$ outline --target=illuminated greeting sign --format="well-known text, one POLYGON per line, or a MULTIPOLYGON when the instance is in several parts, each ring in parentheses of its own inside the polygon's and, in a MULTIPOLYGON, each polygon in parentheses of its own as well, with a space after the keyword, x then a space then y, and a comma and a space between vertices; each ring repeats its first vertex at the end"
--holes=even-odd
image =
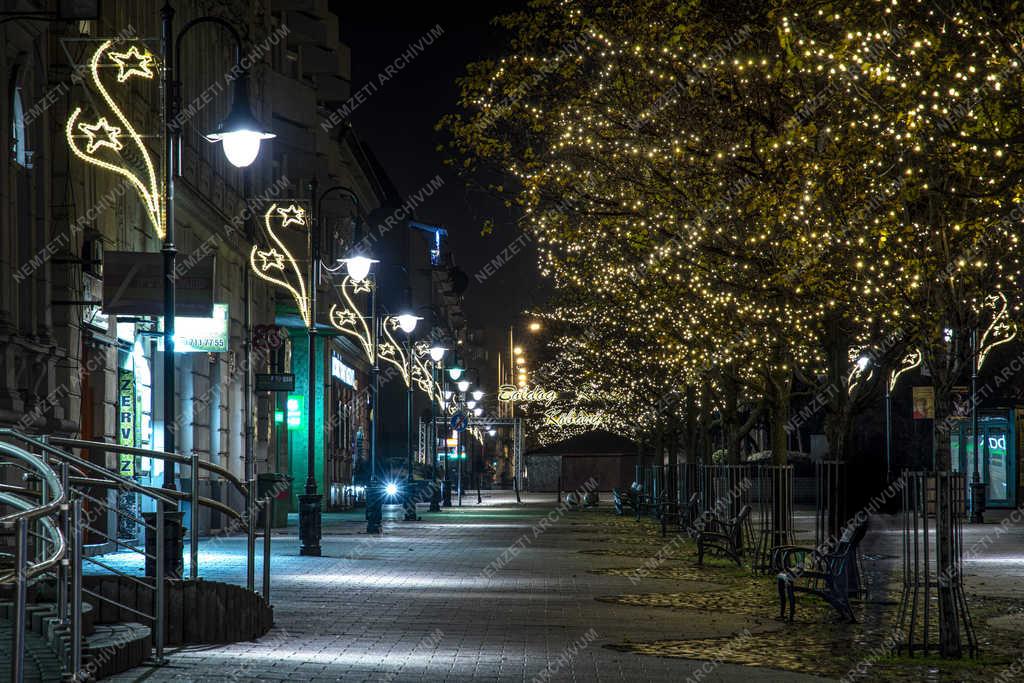
POLYGON ((502 401, 542 403, 549 406, 558 398, 558 393, 552 390, 548 390, 538 387, 517 387, 513 385, 500 385, 498 391, 498 398, 502 401))
POLYGON ((262 279, 283 288, 291 294, 306 327, 310 326, 310 312, 305 279, 299 266, 294 257, 272 225, 272 220, 279 220, 282 228, 292 225, 306 226, 306 213, 303 208, 295 205, 282 207, 275 203, 271 205, 264 215, 265 230, 272 243, 265 249, 258 244, 253 246, 250 255, 250 265, 255 274, 262 279))
POLYGON ((544 424, 561 428, 579 426, 596 428, 604 425, 605 421, 604 415, 600 413, 591 413, 584 411, 575 409, 571 409, 567 411, 557 408, 548 409, 544 414, 544 424))
POLYGON ((163 215, 160 204, 160 190, 154 165, 149 151, 143 143, 142 138, 114 100, 100 78, 99 67, 117 66, 117 83, 123 85, 134 77, 150 80, 154 77, 154 56, 143 48, 133 45, 123 52, 109 51, 114 41, 108 40, 103 42, 93 54, 90 61, 90 71, 93 88, 98 92, 113 118, 101 114, 94 122, 81 121, 82 107, 76 107, 67 120, 65 131, 68 146, 76 156, 90 164, 113 172, 127 179, 137 191, 158 237, 163 240, 165 234, 163 215), (144 168, 144 173, 138 173, 131 169, 124 156, 126 143, 130 143, 129 158, 137 158, 144 168), (84 149, 80 143, 85 139, 84 149))

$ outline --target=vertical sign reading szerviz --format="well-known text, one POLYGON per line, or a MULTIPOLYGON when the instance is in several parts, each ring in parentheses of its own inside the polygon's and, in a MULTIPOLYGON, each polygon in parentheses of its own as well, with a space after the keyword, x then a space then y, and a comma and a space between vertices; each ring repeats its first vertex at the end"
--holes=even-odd
MULTIPOLYGON (((134 375, 131 369, 120 368, 118 374, 118 445, 135 447, 135 411, 136 405, 134 375)), ((135 456, 131 454, 119 454, 119 475, 127 477, 133 477, 135 456)))

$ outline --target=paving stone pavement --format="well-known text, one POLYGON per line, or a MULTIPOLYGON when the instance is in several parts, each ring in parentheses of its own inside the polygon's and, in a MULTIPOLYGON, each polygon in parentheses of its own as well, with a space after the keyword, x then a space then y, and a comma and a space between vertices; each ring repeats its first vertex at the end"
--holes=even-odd
MULTIPOLYGON (((588 574, 592 567, 637 566, 637 559, 585 555, 576 551, 590 546, 569 512, 534 539, 533 526, 556 507, 553 500, 531 500, 518 507, 493 497, 478 507, 473 496, 461 508, 430 515, 421 507, 422 522, 400 522, 400 509, 388 510, 383 536, 366 537, 358 514, 325 515, 322 558, 299 557, 295 527, 274 535, 271 600, 275 608, 275 628, 258 642, 170 649, 168 666, 135 669, 111 680, 124 681, 518 681, 822 681, 818 678, 768 669, 621 653, 604 646, 629 640, 723 636, 782 627, 776 623, 749 624, 745 617, 648 609, 598 602, 595 597, 625 593, 709 589, 707 584, 646 580, 640 588, 625 577, 588 574), (493 574, 483 570, 514 546, 521 550, 493 574)), ((202 541, 200 551, 200 575, 212 580, 245 583, 244 537, 202 541)), ((141 571, 141 556, 124 553, 105 558, 130 571, 141 571)))

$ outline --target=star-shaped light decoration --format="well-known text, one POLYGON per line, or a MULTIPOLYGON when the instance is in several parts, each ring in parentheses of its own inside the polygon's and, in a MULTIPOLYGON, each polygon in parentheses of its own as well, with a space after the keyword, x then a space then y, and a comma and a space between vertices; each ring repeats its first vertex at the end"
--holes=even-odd
POLYGON ((294 205, 290 205, 286 207, 279 207, 277 210, 278 215, 282 220, 282 227, 286 227, 291 224, 306 225, 305 216, 305 211, 302 207, 294 205))
POLYGON ((337 326, 342 327, 354 327, 357 321, 355 313, 348 309, 335 309, 334 314, 334 321, 337 326))
POLYGON ((390 316, 385 319, 386 326, 392 330, 397 330, 400 325, 398 318, 394 316, 390 316))
POLYGON ((118 138, 121 134, 121 128, 110 125, 105 116, 100 118, 95 124, 80 123, 77 128, 89 138, 86 147, 87 153, 92 154, 100 147, 108 147, 115 151, 121 150, 123 145, 118 138))
POLYGON ((370 280, 367 278, 361 281, 353 283, 353 292, 355 293, 370 292, 372 289, 372 285, 370 280))
POLYGON ((395 349, 393 345, 387 342, 382 342, 379 347, 379 352, 382 357, 390 357, 394 355, 395 349))
POLYGON ((138 76, 149 79, 155 77, 152 68, 154 56, 147 51, 143 54, 136 45, 132 45, 126 52, 119 53, 111 52, 108 56, 118 65, 118 72, 117 79, 119 83, 123 83, 133 76, 138 76))
POLYGON ((272 248, 268 251, 258 251, 257 255, 261 260, 260 266, 262 271, 267 271, 271 269, 284 271, 284 255, 272 248))

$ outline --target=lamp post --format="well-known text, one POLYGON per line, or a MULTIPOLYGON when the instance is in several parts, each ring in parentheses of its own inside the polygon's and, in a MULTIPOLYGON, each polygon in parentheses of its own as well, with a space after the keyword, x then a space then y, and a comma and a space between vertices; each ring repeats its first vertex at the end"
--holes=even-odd
POLYGON ((413 364, 412 335, 415 330, 417 322, 423 318, 408 313, 397 316, 399 326, 406 334, 406 359, 408 367, 408 378, 406 408, 406 433, 407 472, 404 496, 404 521, 417 521, 415 498, 413 494, 413 474, 414 462, 412 446, 413 418, 413 385, 412 378, 413 364))
MULTIPOLYGON (((431 394, 430 399, 430 427, 428 431, 431 443, 429 454, 434 479, 431 494, 429 512, 440 512, 441 493, 438 487, 437 466, 437 440, 435 395, 431 394)), ((437 384, 438 370, 441 370, 443 382, 443 359, 447 349, 437 344, 428 349, 431 361, 431 391, 437 384)))
POLYGON ((979 442, 979 421, 977 409, 978 343, 977 327, 972 329, 971 415, 972 429, 973 472, 970 486, 971 494, 971 522, 979 524, 984 523, 985 499, 985 485, 981 479, 979 463, 983 441, 979 442))
MULTIPOLYGON (((376 284, 370 287, 371 304, 370 319, 370 340, 371 347, 370 354, 372 361, 371 378, 370 437, 370 475, 366 490, 366 534, 376 534, 381 532, 382 512, 382 493, 379 489, 376 463, 379 399, 379 365, 378 352, 379 324, 376 307, 376 284)), ((342 260, 345 264, 349 278, 358 283, 369 277, 372 265, 378 261, 362 255, 358 255, 342 260)))
MULTIPOLYGON (((187 32, 199 24, 216 24, 228 32, 235 43, 235 68, 240 73, 234 83, 232 110, 214 132, 203 136, 210 142, 221 142, 224 154, 230 163, 240 169, 252 164, 258 156, 261 142, 276 136, 265 130, 252 113, 249 101, 248 75, 241 66, 242 46, 241 34, 228 22, 218 17, 206 16, 189 20, 176 35, 173 26, 175 10, 168 1, 161 8, 161 47, 163 66, 164 161, 165 189, 164 196, 163 289, 164 308, 163 451, 176 452, 175 368, 174 348, 176 293, 176 262, 174 194, 175 158, 180 146, 180 125, 176 122, 181 100, 181 83, 177 78, 181 71, 181 44, 187 32)), ((250 417, 247 412, 245 423, 247 427, 245 442, 245 472, 250 491, 246 506, 251 520, 254 510, 254 468, 249 425, 250 417)), ((168 461, 164 466, 163 488, 175 489, 175 465, 168 461)), ((254 586, 253 565, 250 561, 248 584, 250 591, 254 586)), ((253 554, 254 536, 250 527, 249 540, 249 558, 253 554)), ((251 414, 251 399, 246 388, 246 408, 251 414)), ((247 326, 245 345, 250 343, 250 333, 247 326)), ((174 570, 179 558, 168 567, 174 570)))
POLYGON ((313 211, 310 223, 308 251, 310 256, 308 268, 309 294, 308 349, 308 379, 309 395, 307 399, 307 477, 303 496, 299 495, 299 518, 300 556, 320 556, 322 552, 320 541, 322 537, 322 494, 317 493, 316 468, 316 446, 322 434, 316 427, 317 401, 319 382, 317 368, 321 361, 317 351, 316 315, 317 309, 317 295, 320 273, 320 259, 322 202, 331 192, 346 191, 358 209, 358 198, 352 190, 344 186, 335 185, 320 193, 318 180, 314 177, 310 183, 311 204, 313 211))
MULTIPOLYGON (((444 478, 444 507, 452 507, 452 500, 450 480, 449 464, 447 458, 447 446, 446 448, 444 478)), ((451 366, 447 369, 449 380, 453 383, 459 381, 463 374, 464 370, 456 359, 451 366)), ((455 455, 456 465, 460 466, 459 453, 457 448, 455 455)), ((461 443, 461 438, 458 438, 457 445, 461 443)), ((454 391, 451 391, 452 397, 454 399, 454 391)))

